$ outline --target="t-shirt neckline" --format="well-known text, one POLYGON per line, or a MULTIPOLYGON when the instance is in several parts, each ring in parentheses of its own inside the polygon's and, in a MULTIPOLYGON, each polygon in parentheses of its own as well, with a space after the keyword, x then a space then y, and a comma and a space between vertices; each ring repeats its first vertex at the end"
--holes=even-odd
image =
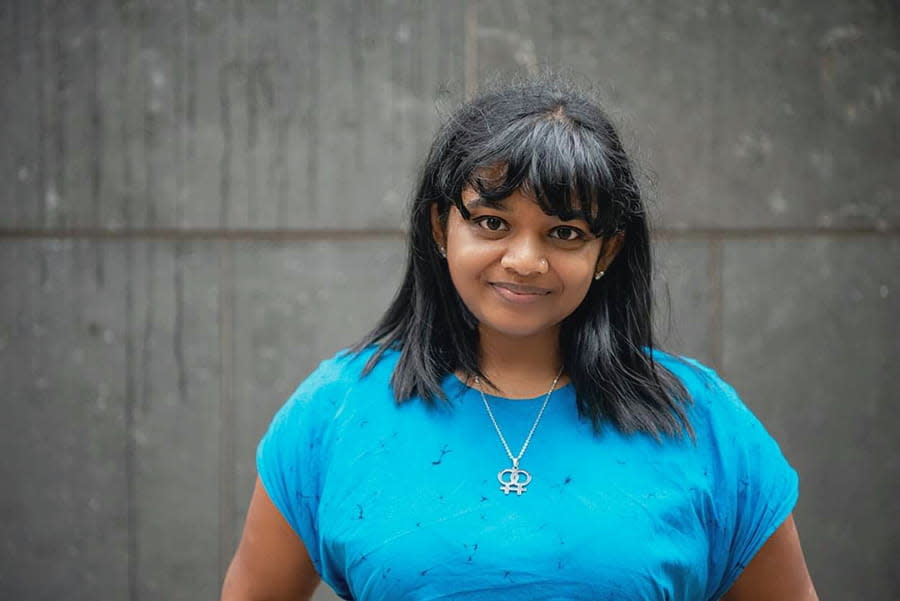
MULTIPOLYGON (((513 398, 495 395, 485 391, 483 393, 486 399, 491 402, 528 405, 545 401, 546 392, 534 397, 518 398, 513 398)), ((457 377, 455 373, 450 373, 447 378, 444 385, 448 387, 453 386, 455 394, 464 395, 471 394, 480 399, 481 397, 480 390, 476 387, 468 385, 457 377)), ((553 392, 553 396, 568 392, 573 385, 571 380, 564 385, 556 387, 553 392)))

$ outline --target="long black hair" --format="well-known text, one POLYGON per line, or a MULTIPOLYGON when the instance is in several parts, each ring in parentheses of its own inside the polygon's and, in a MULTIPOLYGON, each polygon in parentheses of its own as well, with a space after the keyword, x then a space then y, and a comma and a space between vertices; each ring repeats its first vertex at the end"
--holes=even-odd
POLYGON ((407 262, 403 282, 381 321, 352 349, 357 352, 372 344, 378 347, 365 368, 370 371, 389 347, 401 351, 391 384, 398 402, 418 396, 430 403, 444 398, 441 381, 455 370, 485 379, 480 370, 477 320, 458 295, 432 235, 431 208, 435 203, 444 224, 452 205, 467 219, 469 215, 461 200, 464 187, 474 187, 485 200, 501 200, 520 188, 530 194, 545 212, 566 219, 583 218, 594 234, 603 237, 624 233, 623 245, 602 279, 593 281, 583 302, 560 326, 560 343, 563 366, 574 384, 579 412, 599 430, 605 419, 624 432, 643 431, 655 436, 692 432, 683 407, 690 397, 680 381, 653 358, 650 232, 645 209, 632 165, 611 122, 595 101, 559 81, 533 81, 504 87, 484 94, 458 107, 439 130, 424 163, 411 204, 407 262), (486 171, 502 175, 483 176, 486 171))

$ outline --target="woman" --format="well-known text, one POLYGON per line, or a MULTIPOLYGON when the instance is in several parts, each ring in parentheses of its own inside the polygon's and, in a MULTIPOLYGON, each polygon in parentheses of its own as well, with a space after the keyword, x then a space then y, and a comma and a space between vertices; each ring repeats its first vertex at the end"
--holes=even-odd
POLYGON ((225 581, 223 600, 308 599, 321 576, 344 599, 651 599, 816 600, 791 515, 797 496, 797 478, 774 442, 728 386, 706 367, 656 350, 651 331, 650 247, 646 212, 628 158, 613 127, 596 103, 557 84, 532 83, 491 92, 462 106, 440 130, 424 166, 413 202, 406 274, 400 290, 380 323, 357 347, 325 362, 305 381, 277 415, 258 448, 258 478, 240 544, 225 581))

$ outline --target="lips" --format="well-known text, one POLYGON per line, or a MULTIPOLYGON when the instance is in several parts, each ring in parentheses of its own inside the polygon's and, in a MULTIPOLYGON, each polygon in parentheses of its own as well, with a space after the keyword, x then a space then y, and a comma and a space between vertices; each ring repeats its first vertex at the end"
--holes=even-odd
POLYGON ((491 282, 490 284, 495 291, 503 298, 508 301, 516 303, 526 303, 536 301, 550 294, 552 290, 545 288, 525 285, 508 282, 491 282))

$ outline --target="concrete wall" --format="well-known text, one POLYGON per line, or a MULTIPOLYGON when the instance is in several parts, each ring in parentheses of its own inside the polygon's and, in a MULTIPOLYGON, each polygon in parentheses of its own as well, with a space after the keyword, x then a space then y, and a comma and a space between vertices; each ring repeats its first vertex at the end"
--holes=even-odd
POLYGON ((183 2, 9 0, 0 4, 3 143, 0 164, 0 367, 3 415, 0 427, 0 599, 214 599, 239 533, 254 474, 253 449, 272 412, 320 359, 356 339, 386 306, 403 264, 402 213, 415 169, 441 114, 495 72, 530 72, 541 64, 562 65, 605 88, 608 104, 641 162, 654 175, 662 290, 670 291, 674 327, 666 329, 668 348, 698 357, 721 370, 774 433, 803 480, 796 518, 822 599, 900 599, 896 560, 900 552, 900 403, 900 108, 900 12, 890 1, 638 2, 270 0, 265 1, 183 2))

